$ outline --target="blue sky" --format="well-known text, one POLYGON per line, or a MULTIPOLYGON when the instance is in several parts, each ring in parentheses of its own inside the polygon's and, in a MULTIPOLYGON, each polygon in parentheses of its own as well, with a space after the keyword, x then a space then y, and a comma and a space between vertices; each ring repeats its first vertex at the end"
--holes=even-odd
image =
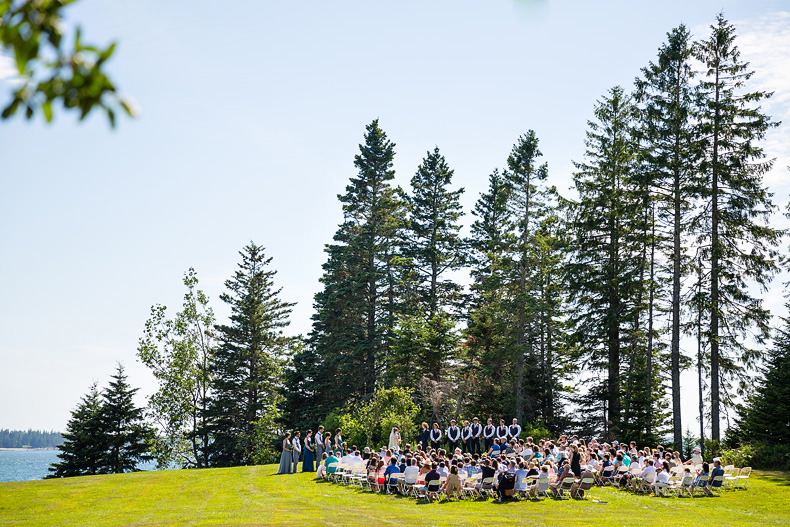
MULTIPOLYGON (((397 182, 405 187, 427 150, 438 145, 455 172, 455 184, 466 188, 463 200, 467 213, 520 134, 532 128, 538 136, 552 182, 565 194, 571 184, 572 160, 582 159, 584 131, 596 100, 615 84, 630 88, 641 67, 654 58, 668 31, 683 21, 700 38, 721 8, 737 26, 742 54, 757 70, 752 87, 777 91, 765 108, 776 119, 790 122, 790 6, 781 1, 558 2, 534 0, 402 2, 133 2, 82 0, 67 10, 67 23, 80 23, 87 43, 120 43, 109 68, 122 93, 133 98, 141 109, 138 119, 122 119, 114 132, 99 114, 82 123, 61 110, 52 125, 15 119, 0 124, 0 396, 0 427, 62 429, 72 408, 94 379, 104 384, 120 360, 144 396, 155 388, 151 377, 135 360, 136 346, 152 303, 163 303, 174 311, 181 305, 183 272, 194 267, 220 318, 228 313, 217 299, 238 260, 237 251, 250 240, 267 247, 286 300, 296 302, 290 331, 306 334, 327 244, 342 217, 337 197, 355 171, 352 162, 366 125, 375 117, 396 145, 397 182)), ((787 202, 790 135, 784 125, 770 134, 765 146, 778 165, 766 178, 779 204, 787 202)), ((694 427, 696 392, 693 377, 684 378, 685 423, 694 427)), ((13 85, 9 59, 0 57, 0 103, 13 85)), ((781 310, 781 292, 778 285, 765 301, 781 310)))

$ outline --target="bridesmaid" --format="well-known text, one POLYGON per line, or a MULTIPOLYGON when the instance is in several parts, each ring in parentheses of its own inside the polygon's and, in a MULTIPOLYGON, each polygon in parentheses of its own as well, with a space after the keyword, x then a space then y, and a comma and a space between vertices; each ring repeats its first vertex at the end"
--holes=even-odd
POLYGON ((344 442, 342 438, 342 429, 337 427, 334 442, 334 452, 342 457, 344 453, 344 442))
POLYGON ((291 474, 292 458, 292 453, 293 447, 290 439, 291 435, 290 432, 287 432, 283 441, 283 448, 279 468, 276 474, 291 474))
POLYGON ((324 452, 330 455, 334 452, 332 448, 332 436, 330 432, 325 433, 324 444, 324 452))
POLYGON ((304 445, 302 465, 302 472, 315 472, 315 468, 313 464, 314 455, 314 451, 312 435, 312 431, 308 430, 305 437, 304 441, 304 445))

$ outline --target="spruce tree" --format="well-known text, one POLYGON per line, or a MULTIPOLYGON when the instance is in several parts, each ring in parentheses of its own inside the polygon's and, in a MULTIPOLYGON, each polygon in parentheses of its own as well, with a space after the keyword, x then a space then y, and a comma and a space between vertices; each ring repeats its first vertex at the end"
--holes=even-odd
MULTIPOLYGON (((738 425, 745 440, 763 442, 775 445, 790 445, 790 319, 782 318, 783 324, 777 331, 773 346, 767 353, 765 363, 761 368, 762 378, 753 380, 753 388, 747 399, 746 403, 740 410, 741 415, 738 425)), ((785 306, 790 309, 790 303, 785 306)))
POLYGON ((82 397, 76 408, 72 412, 63 435, 63 442, 59 447, 58 457, 61 461, 51 464, 49 478, 88 475, 93 475, 105 472, 104 467, 104 454, 106 450, 107 439, 102 420, 102 399, 95 382, 87 394, 82 397))
POLYGON ((123 473, 137 470, 138 463, 150 461, 152 457, 150 451, 153 441, 154 433, 150 426, 144 421, 142 408, 136 407, 133 398, 139 388, 132 388, 128 383, 123 365, 119 363, 110 383, 102 394, 101 417, 105 448, 102 459, 103 471, 110 473, 123 473))
POLYGON ((501 415, 512 385, 505 386, 507 371, 504 361, 504 350, 510 346, 511 335, 509 330, 511 319, 505 304, 505 286, 511 267, 509 252, 514 228, 507 207, 510 188, 498 169, 490 173, 488 191, 481 194, 471 214, 476 218, 471 227, 471 233, 467 243, 470 249, 471 273, 472 281, 469 303, 464 364, 465 375, 473 381, 474 390, 470 395, 473 408, 484 415, 501 415))
MULTIPOLYGON (((516 226, 515 236, 511 238, 510 256, 512 263, 509 289, 510 309, 514 320, 512 353, 514 370, 513 383, 514 400, 512 412, 519 421, 523 420, 525 410, 534 413, 537 407, 535 393, 528 393, 525 381, 536 376, 536 337, 538 333, 535 308, 537 303, 535 292, 534 271, 536 264, 536 231, 547 210, 547 190, 544 185, 549 173, 546 163, 540 164, 538 160, 542 155, 538 147, 539 140, 531 129, 518 139, 507 160, 508 170, 503 173, 509 189, 507 207, 512 224, 516 226)), ((528 384, 534 392, 536 387, 533 381, 528 384)))
MULTIPOLYGON (((641 141, 641 153, 646 186, 655 201, 656 219, 659 225, 659 235, 650 240, 651 251, 657 246, 666 255, 671 265, 670 273, 672 284, 670 304, 671 316, 671 363, 670 367, 672 402, 673 437, 675 450, 682 450, 683 431, 681 418, 680 389, 681 354, 680 346, 681 324, 681 283, 688 258, 685 254, 682 242, 691 202, 697 197, 693 185, 699 167, 700 147, 693 121, 694 107, 694 88, 691 83, 694 73, 691 66, 692 50, 689 31, 682 24, 667 34, 667 41, 659 48, 657 60, 641 70, 643 77, 636 81, 637 96, 642 105, 640 109, 640 121, 642 125, 638 130, 641 141), (660 231, 672 233, 663 237, 660 231)), ((649 328, 645 379, 651 382, 653 375, 653 330, 649 328)), ((653 302, 649 307, 650 325, 653 320, 653 302)), ((651 279, 651 295, 655 288, 655 282, 651 279)), ((655 267, 654 258, 651 258, 651 272, 655 267)))
POLYGON ((777 271, 775 247, 784 233, 769 226, 768 221, 774 209, 770 194, 763 183, 763 175, 772 167, 773 161, 766 161, 764 151, 759 145, 769 128, 778 125, 760 110, 760 103, 773 94, 762 91, 747 92, 747 83, 753 75, 735 43, 735 29, 720 12, 708 38, 696 43, 695 55, 706 67, 705 77, 700 84, 700 110, 697 116, 704 147, 700 186, 704 206, 695 221, 699 244, 709 248, 706 254, 710 270, 710 319, 707 337, 710 345, 711 431, 713 440, 720 440, 720 407, 734 394, 722 393, 732 379, 745 383, 744 367, 755 363, 761 354, 759 347, 749 347, 746 338, 750 332, 759 346, 768 336, 770 316, 761 299, 749 294, 750 281, 763 292, 777 271))
POLYGON ((461 286, 447 277, 448 273, 460 269, 464 261, 464 250, 458 221, 463 212, 459 200, 464 189, 450 190, 453 173, 437 147, 426 155, 411 180, 411 194, 406 196, 407 217, 400 269, 405 282, 402 297, 404 312, 399 316, 388 362, 388 379, 413 386, 423 377, 439 382, 447 371, 447 366, 458 352, 458 338, 454 330, 454 317, 450 314, 459 308, 461 286))
POLYGON ((353 162, 359 173, 347 185, 345 194, 339 196, 343 208, 344 220, 334 235, 334 243, 326 246, 328 256, 321 282, 324 288, 315 295, 313 325, 308 342, 314 360, 313 371, 321 372, 316 381, 316 398, 314 402, 328 411, 342 407, 349 399, 371 396, 385 372, 397 318, 401 311, 399 284, 401 245, 405 220, 405 209, 400 188, 390 185, 394 177, 393 162, 395 147, 375 120, 367 126, 363 144, 359 145, 360 152, 353 162), (333 379, 344 379, 343 384, 338 383, 333 379))
POLYGON ((463 265, 463 241, 459 234, 460 228, 458 221, 463 214, 459 199, 465 189, 451 190, 453 172, 437 148, 432 152, 428 152, 411 180, 411 193, 406 199, 408 214, 407 240, 404 255, 412 261, 418 275, 418 290, 421 300, 422 310, 430 320, 441 308, 447 309, 457 303, 461 286, 446 277, 447 273, 457 270, 463 265))
POLYGON ((289 354, 293 339, 283 335, 293 304, 280 299, 281 289, 276 289, 274 283, 275 270, 270 269, 272 258, 266 258, 263 247, 252 242, 240 251, 241 261, 233 277, 224 283, 228 291, 219 297, 231 308, 230 324, 216 326, 219 343, 212 362, 213 378, 211 384, 211 396, 208 407, 209 427, 213 440, 209 448, 209 461, 212 466, 231 466, 252 464, 257 451, 256 438, 260 436, 255 424, 265 413, 270 421, 277 416, 284 364, 289 354))
POLYGON ((611 439, 618 437, 623 424, 621 412, 623 354, 637 336, 631 323, 635 319, 634 310, 641 308, 635 302, 641 284, 639 278, 640 239, 642 211, 634 177, 636 173, 636 151, 632 130, 636 109, 631 98, 619 87, 614 87, 595 107, 595 121, 588 122, 586 163, 576 163, 575 186, 580 198, 570 208, 572 239, 566 275, 571 305, 568 325, 575 330, 571 336, 574 347, 593 369, 603 369, 606 375, 599 385, 591 387, 593 392, 606 397, 598 430, 611 439))

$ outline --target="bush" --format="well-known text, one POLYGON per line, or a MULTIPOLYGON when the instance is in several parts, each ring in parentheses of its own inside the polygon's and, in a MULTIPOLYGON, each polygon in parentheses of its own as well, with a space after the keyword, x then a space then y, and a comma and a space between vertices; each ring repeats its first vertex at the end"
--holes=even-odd
POLYGON ((529 424, 525 423, 519 438, 526 440, 527 437, 532 437, 534 442, 537 443, 540 439, 547 438, 552 438, 551 433, 542 423, 538 422, 539 423, 529 424))
POLYGON ((727 465, 731 464, 739 467, 750 466, 757 469, 786 471, 790 469, 790 446, 761 443, 746 444, 734 449, 723 450, 720 453, 721 460, 723 465, 727 465))

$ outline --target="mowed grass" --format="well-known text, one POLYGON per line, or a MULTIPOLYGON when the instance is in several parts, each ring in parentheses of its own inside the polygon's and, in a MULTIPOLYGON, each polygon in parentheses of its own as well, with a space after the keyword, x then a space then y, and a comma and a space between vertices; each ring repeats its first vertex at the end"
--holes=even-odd
POLYGON ((752 490, 727 491, 723 497, 684 499, 639 496, 609 488, 594 488, 592 498, 609 501, 606 505, 586 500, 552 500, 497 503, 493 500, 431 503, 393 496, 381 495, 324 482, 316 482, 310 474, 277 476, 275 465, 223 469, 185 470, 85 477, 27 482, 0 483, 0 526, 128 526, 201 525, 354 526, 401 525, 405 527, 484 525, 579 526, 650 526, 673 527, 680 525, 745 526, 790 526, 790 473, 759 473, 752 476, 752 490))

